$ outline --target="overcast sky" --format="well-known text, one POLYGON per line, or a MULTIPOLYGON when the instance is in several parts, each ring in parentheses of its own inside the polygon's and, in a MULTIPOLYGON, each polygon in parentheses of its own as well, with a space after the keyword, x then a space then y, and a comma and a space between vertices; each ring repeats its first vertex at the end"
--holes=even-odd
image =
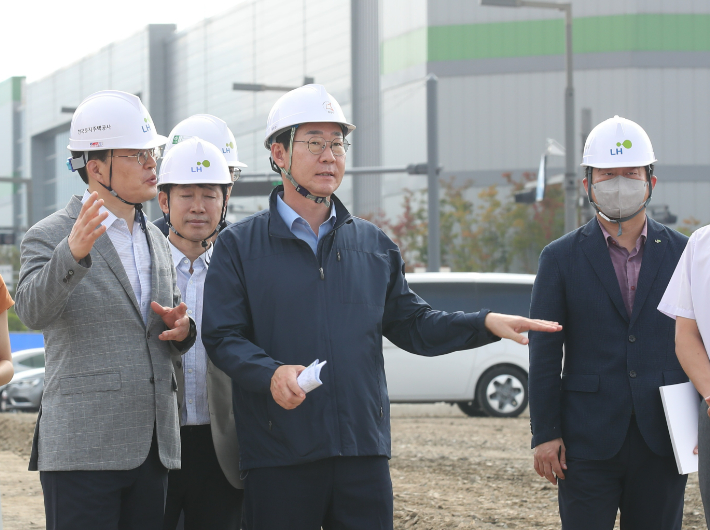
POLYGON ((34 1, 10 0, 0 0, 0 20, 4 21, 0 35, 0 82, 12 76, 26 76, 28 82, 39 79, 96 51, 114 41, 123 39, 151 23, 175 23, 180 31, 203 19, 228 10, 243 0, 176 0, 172 1, 156 0, 38 0, 34 1))

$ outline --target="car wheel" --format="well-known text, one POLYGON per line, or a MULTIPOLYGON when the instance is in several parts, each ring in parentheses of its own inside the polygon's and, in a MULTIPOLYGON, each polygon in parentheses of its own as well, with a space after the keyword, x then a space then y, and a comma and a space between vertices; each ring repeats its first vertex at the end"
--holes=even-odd
POLYGON ((467 402, 457 402, 457 405, 462 412, 471 417, 482 417, 488 415, 484 412, 483 412, 476 401, 472 400, 467 402))
POLYGON ((499 365, 489 370, 478 380, 476 401, 487 415, 494 417, 515 417, 521 414, 528 404, 528 381, 527 374, 518 367, 506 365, 499 365))

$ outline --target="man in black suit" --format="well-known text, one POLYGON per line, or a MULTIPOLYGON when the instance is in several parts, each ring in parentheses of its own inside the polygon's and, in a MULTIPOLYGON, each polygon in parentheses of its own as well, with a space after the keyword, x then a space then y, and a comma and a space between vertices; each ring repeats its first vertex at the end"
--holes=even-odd
POLYGON ((539 475, 558 485, 560 515, 563 529, 612 529, 619 509, 622 528, 668 530, 681 528, 684 491, 687 477, 677 472, 658 387, 688 381, 674 353, 674 322, 656 309, 686 244, 688 238, 646 217, 645 210, 656 182, 652 164, 656 161, 648 136, 638 124, 616 116, 598 125, 590 134, 584 149, 585 187, 597 214, 589 223, 551 243, 542 252, 532 297, 531 317, 557 321, 564 327, 558 334, 530 333, 530 409, 534 466, 539 475))

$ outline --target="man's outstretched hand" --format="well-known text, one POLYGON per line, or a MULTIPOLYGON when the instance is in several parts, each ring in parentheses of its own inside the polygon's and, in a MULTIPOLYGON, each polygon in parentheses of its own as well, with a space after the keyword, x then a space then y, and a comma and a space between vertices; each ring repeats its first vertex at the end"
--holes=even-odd
POLYGON ((163 332, 159 336, 160 340, 169 341, 182 342, 188 337, 190 329, 190 320, 186 313, 188 307, 184 302, 173 308, 164 307, 154 301, 151 304, 151 309, 158 314, 169 329, 163 332))
POLYGON ((520 333, 528 331, 555 332, 562 331, 562 326, 555 322, 527 318, 518 316, 495 313, 488 313, 485 318, 485 325, 486 329, 496 336, 513 340, 524 345, 528 344, 529 339, 520 333))

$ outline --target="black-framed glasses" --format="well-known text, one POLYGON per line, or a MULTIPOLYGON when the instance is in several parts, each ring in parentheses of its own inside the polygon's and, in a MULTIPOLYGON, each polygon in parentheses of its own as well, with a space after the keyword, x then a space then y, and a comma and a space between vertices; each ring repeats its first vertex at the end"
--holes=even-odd
POLYGON ((298 141, 294 140, 294 143, 307 143, 308 150, 315 155, 319 155, 325 151, 327 145, 330 144, 331 150, 334 156, 343 156, 347 152, 349 147, 351 144, 343 138, 338 138, 331 141, 328 141, 321 137, 313 137, 306 141, 298 141))
POLYGON ((232 166, 229 166, 229 171, 232 179, 232 183, 238 181, 241 175, 241 168, 236 167, 232 166))
POLYGON ((136 158, 139 165, 143 166, 152 158, 157 162, 162 156, 162 146, 158 146, 151 149, 141 150, 137 153, 133 155, 113 155, 112 158, 136 158))

